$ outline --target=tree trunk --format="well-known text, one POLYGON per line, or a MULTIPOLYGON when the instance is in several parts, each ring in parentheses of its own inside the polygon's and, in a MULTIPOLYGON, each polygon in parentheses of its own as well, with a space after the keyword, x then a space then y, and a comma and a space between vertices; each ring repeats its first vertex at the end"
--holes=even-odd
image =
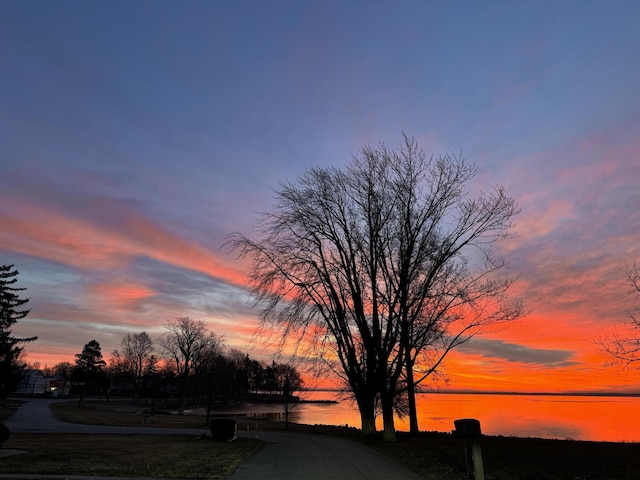
POLYGON ((407 360, 406 366, 407 384, 407 389, 409 413, 410 433, 416 436, 419 432, 419 428, 417 414, 416 396, 413 372, 413 363, 411 360, 407 360))
POLYGON ((363 395, 358 395, 356 398, 360 414, 361 422, 361 430, 364 435, 371 435, 376 433, 375 414, 375 396, 372 398, 367 398, 363 395))
POLYGON ((178 397, 179 402, 179 406, 182 407, 185 405, 186 397, 186 390, 187 382, 185 376, 180 376, 178 383, 179 394, 178 397))
POLYGON ((207 394, 206 415, 206 420, 205 424, 210 425, 211 416, 211 412, 213 404, 213 388, 211 384, 209 384, 208 395, 207 394))
POLYGON ((367 412, 363 412, 361 408, 360 412, 361 422, 361 430, 364 435, 371 435, 376 433, 375 416, 374 412, 370 414, 367 412))
POLYGON ((133 379, 133 393, 132 400, 134 405, 136 405, 138 400, 140 387, 141 380, 138 376, 133 379))
POLYGON ((79 399, 78 404, 79 409, 84 407, 84 403, 86 392, 86 386, 83 382, 81 392, 79 399))
POLYGON ((390 393, 385 392, 381 395, 381 399, 383 422, 383 442, 393 442, 397 441, 394 420, 393 397, 390 393))

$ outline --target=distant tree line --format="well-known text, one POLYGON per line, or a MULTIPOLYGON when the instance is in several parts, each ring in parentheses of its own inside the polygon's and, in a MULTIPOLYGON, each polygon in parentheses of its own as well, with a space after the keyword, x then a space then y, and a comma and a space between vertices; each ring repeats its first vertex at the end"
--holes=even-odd
POLYGON ((166 323, 164 334, 155 343, 146 332, 124 335, 119 349, 114 350, 108 363, 103 358, 99 342, 93 339, 84 346, 82 352, 76 355, 75 363, 63 362, 45 370, 45 374, 59 376, 72 383, 71 393, 79 395, 79 405, 83 406, 85 395, 116 396, 130 395, 135 402, 142 398, 154 401, 175 398, 179 404, 199 405, 209 408, 216 404, 251 399, 258 397, 278 399, 300 389, 303 383, 299 372, 291 365, 273 361, 269 364, 252 359, 246 354, 234 348, 226 352, 222 337, 208 331, 205 322, 183 317, 166 323))

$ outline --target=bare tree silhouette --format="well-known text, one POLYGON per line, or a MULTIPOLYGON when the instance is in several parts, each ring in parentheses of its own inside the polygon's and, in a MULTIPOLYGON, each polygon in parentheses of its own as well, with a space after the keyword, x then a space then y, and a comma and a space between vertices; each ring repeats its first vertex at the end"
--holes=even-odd
POLYGON ((634 305, 628 309, 628 316, 626 319, 624 332, 620 332, 617 328, 613 333, 601 335, 597 342, 610 357, 614 363, 629 367, 640 362, 640 266, 637 262, 627 263, 625 269, 626 279, 630 288, 630 293, 633 297, 634 305))

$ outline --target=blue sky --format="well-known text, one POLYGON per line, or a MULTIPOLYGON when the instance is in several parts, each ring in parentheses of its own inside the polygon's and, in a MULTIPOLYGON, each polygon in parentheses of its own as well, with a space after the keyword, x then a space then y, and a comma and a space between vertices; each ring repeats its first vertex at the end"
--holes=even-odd
POLYGON ((491 2, 332 2, 2 1, 0 13, 0 263, 15 263, 31 300, 32 313, 15 330, 40 339, 28 347, 28 360, 51 364, 80 351, 94 337, 110 353, 125 334, 145 330, 157 337, 166 321, 182 315, 204 320, 232 346, 267 358, 270 350, 250 342, 258 318, 242 286, 247 268, 220 246, 231 231, 250 234, 260 211, 269 210, 280 181, 293 180, 311 166, 344 166, 364 144, 398 146, 405 131, 429 154, 461 153, 479 168, 475 190, 501 183, 523 208, 515 227, 519 238, 500 247, 521 279, 515 293, 523 297, 532 313, 511 328, 485 336, 454 355, 449 368, 453 386, 475 387, 482 377, 489 388, 535 389, 564 384, 576 390, 590 371, 590 389, 633 388, 633 377, 606 367, 591 340, 595 333, 621 323, 628 300, 623 271, 625 262, 639 259, 640 149, 640 3, 633 1, 491 2))

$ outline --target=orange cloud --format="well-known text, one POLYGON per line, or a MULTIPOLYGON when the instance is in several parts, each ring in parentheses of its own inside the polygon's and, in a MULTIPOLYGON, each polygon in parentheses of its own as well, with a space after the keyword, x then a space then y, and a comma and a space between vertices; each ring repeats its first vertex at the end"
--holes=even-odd
POLYGON ((101 298, 107 298, 109 302, 118 308, 129 309, 133 308, 142 301, 153 297, 156 293, 146 286, 132 283, 130 279, 122 279, 118 280, 113 280, 109 283, 102 283, 97 285, 93 285, 91 289, 95 295, 101 298))
MULTIPOLYGON (((505 242, 504 247, 508 249, 516 248, 517 245, 548 235, 555 230, 564 222, 568 219, 576 217, 572 204, 566 200, 558 199, 550 199, 542 206, 537 204, 535 210, 524 207, 522 213, 517 218, 516 228, 514 230, 517 235, 517 240, 512 242, 505 242)), ((522 204, 526 205, 530 202, 528 202, 526 198, 517 200, 522 204)))
POLYGON ((241 262, 232 263, 215 255, 211 250, 191 241, 187 241, 116 203, 108 207, 121 210, 117 215, 125 220, 113 228, 107 223, 101 224, 23 202, 18 203, 0 193, 0 199, 7 204, 14 204, 16 208, 0 215, 0 241, 5 249, 62 263, 85 270, 106 269, 124 265, 136 256, 144 256, 166 263, 206 274, 240 286, 245 284, 245 275, 241 270, 241 262))

